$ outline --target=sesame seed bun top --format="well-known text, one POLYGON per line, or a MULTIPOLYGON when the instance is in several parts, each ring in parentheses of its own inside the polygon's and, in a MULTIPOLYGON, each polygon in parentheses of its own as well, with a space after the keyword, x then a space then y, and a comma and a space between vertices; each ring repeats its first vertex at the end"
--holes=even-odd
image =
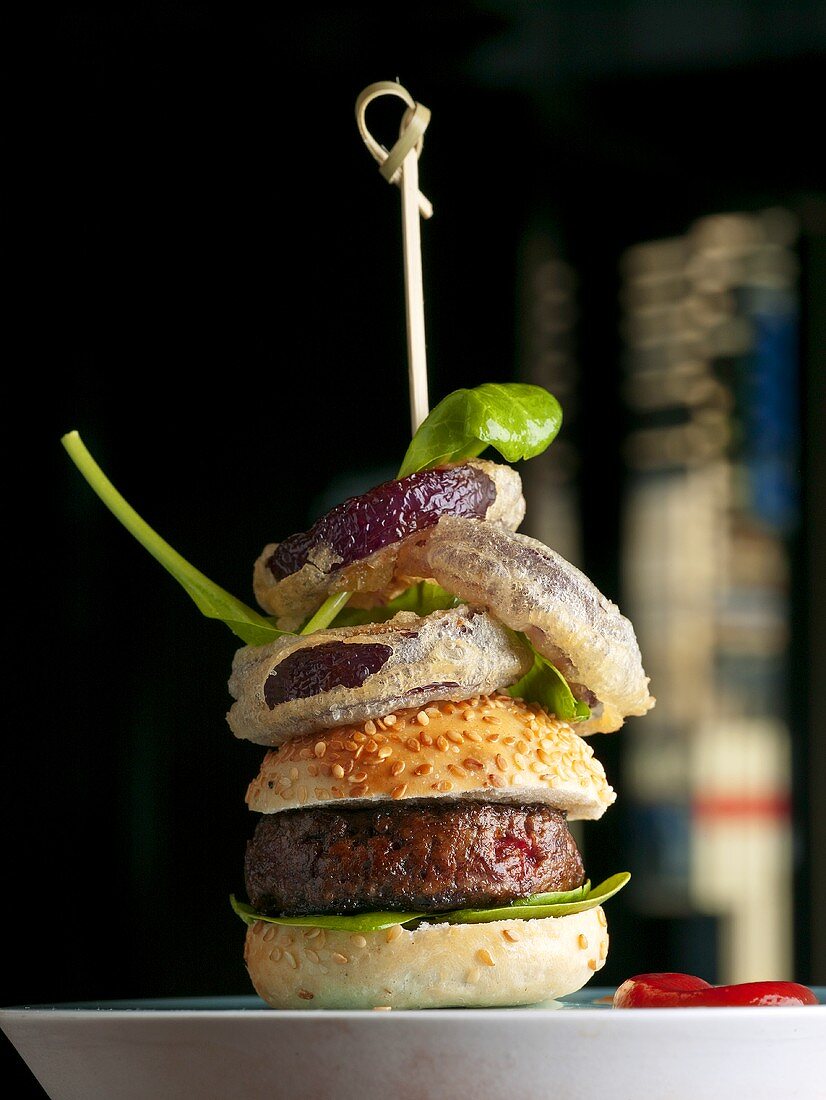
POLYGON ((598 819, 617 797, 591 747, 566 723, 549 716, 541 707, 497 693, 459 702, 440 702, 419 710, 401 710, 356 726, 342 727, 288 741, 265 755, 259 774, 248 787, 246 801, 251 810, 262 813, 310 807, 329 802, 366 805, 378 801, 430 798, 462 798, 488 801, 541 802, 568 813, 569 819, 598 819))

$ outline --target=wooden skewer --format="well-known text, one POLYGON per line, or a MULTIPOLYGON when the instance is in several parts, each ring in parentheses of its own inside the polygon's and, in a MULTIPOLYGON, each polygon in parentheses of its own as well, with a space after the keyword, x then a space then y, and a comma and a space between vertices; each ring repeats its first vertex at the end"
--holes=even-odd
POLYGON ((356 117, 359 131, 367 147, 379 164, 380 172, 387 181, 399 185, 401 192, 403 249, 405 284, 411 428, 413 435, 428 413, 428 398, 423 284, 421 252, 420 216, 428 218, 433 214, 432 205, 419 190, 418 173, 418 159, 423 143, 423 135, 430 119, 430 110, 415 102, 406 90, 396 82, 385 81, 370 85, 361 92, 356 102, 356 117), (408 106, 401 123, 399 139, 389 152, 373 138, 366 126, 365 113, 367 105, 377 97, 390 94, 402 99, 408 106))

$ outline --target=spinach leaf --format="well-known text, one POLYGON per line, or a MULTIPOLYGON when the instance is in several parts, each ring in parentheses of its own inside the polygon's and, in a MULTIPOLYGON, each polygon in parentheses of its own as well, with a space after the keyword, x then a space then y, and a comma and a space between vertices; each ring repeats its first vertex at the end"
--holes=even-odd
MULTIPOLYGON (((538 703, 549 713, 554 715, 562 721, 575 722, 588 718, 591 712, 588 705, 575 699, 567 682, 559 671, 531 646, 534 653, 534 663, 532 668, 516 683, 505 689, 512 697, 538 703)), ((527 645, 532 645, 524 635, 520 635, 527 645)))
POLYGON ((315 927, 352 932, 377 931, 422 918, 425 914, 413 912, 375 912, 347 915, 315 915, 295 917, 266 916, 259 913, 250 906, 237 900, 233 894, 230 899, 233 910, 249 925, 258 920, 270 923, 306 927, 315 927))
POLYGON ((278 924, 325 928, 353 932, 377 931, 394 926, 423 922, 429 923, 472 924, 514 919, 526 920, 565 916, 595 908, 620 891, 630 879, 630 873, 624 872, 611 877, 592 890, 589 882, 573 891, 541 894, 517 900, 507 905, 482 909, 466 909, 440 913, 400 913, 381 911, 348 915, 312 915, 297 917, 264 916, 247 904, 240 902, 232 895, 230 899, 233 910, 250 926, 257 920, 278 924))
POLYGON ((542 387, 521 383, 487 383, 473 389, 455 390, 436 405, 419 427, 409 446, 399 471, 398 478, 448 462, 455 462, 478 455, 491 445, 509 462, 535 457, 547 447, 559 431, 562 420, 562 410, 556 398, 542 387))
POLYGON ((267 644, 286 633, 277 629, 270 620, 261 615, 221 588, 190 564, 156 533, 125 500, 105 475, 86 447, 77 431, 71 431, 60 440, 78 469, 102 501, 126 528, 182 586, 205 616, 223 621, 241 640, 251 645, 267 644))
POLYGON ((430 918, 434 923, 441 919, 451 924, 484 923, 510 919, 540 919, 548 917, 560 917, 582 912, 597 907, 620 891, 630 879, 630 873, 624 872, 611 877, 593 889, 589 889, 585 895, 578 900, 572 901, 561 900, 547 901, 537 899, 551 898, 555 895, 539 895, 505 906, 481 909, 466 909, 449 912, 438 918, 430 918))
POLYGON ((357 626, 386 621, 401 611, 411 611, 421 616, 426 616, 437 610, 449 609, 460 605, 461 601, 435 583, 423 581, 411 586, 387 604, 368 609, 346 608, 338 614, 334 621, 334 626, 357 626))

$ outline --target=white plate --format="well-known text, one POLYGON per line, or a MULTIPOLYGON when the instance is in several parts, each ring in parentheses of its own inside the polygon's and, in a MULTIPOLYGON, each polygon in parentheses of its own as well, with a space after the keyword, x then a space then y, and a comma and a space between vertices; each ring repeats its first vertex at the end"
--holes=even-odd
POLYGON ((817 990, 821 1004, 817 1007, 615 1010, 599 1002, 614 990, 590 989, 559 1002, 528 1008, 420 1011, 272 1011, 254 997, 185 999, 11 1008, 0 1010, 0 1025, 52 1100, 265 1100, 528 1100, 642 1100, 694 1100, 745 1097, 749 1100, 826 1097, 826 990, 817 990))

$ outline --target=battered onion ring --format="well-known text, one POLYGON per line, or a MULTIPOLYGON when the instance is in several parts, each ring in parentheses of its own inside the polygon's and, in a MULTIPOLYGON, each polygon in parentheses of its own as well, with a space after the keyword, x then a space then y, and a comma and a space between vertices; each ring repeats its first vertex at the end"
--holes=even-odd
POLYGON ((645 714, 655 703, 648 691, 649 678, 645 675, 633 626, 581 571, 538 540, 477 520, 444 516, 432 528, 406 543, 399 557, 398 568, 412 577, 432 578, 457 597, 475 607, 483 607, 511 629, 523 632, 543 656, 556 666, 570 684, 583 687, 596 698, 591 717, 576 725, 577 734, 618 730, 627 716, 645 714))
POLYGON ((355 592, 350 605, 369 608, 400 593, 410 582, 397 576, 396 559, 405 539, 437 522, 441 514, 465 514, 516 530, 526 513, 519 474, 510 467, 477 458, 460 464, 421 472, 399 480, 387 482, 358 497, 349 498, 315 523, 308 531, 266 546, 254 565, 253 588, 258 603, 276 618, 278 629, 296 631, 333 591, 355 592), (380 548, 369 553, 371 541, 380 548))
POLYGON ((378 718, 401 708, 420 707, 437 700, 461 700, 488 693, 517 681, 533 665, 529 648, 485 611, 459 607, 422 617, 404 611, 388 621, 364 626, 323 630, 304 636, 283 637, 266 646, 241 648, 236 654, 228 687, 235 701, 226 718, 235 736, 263 745, 275 745, 304 734, 378 718))

